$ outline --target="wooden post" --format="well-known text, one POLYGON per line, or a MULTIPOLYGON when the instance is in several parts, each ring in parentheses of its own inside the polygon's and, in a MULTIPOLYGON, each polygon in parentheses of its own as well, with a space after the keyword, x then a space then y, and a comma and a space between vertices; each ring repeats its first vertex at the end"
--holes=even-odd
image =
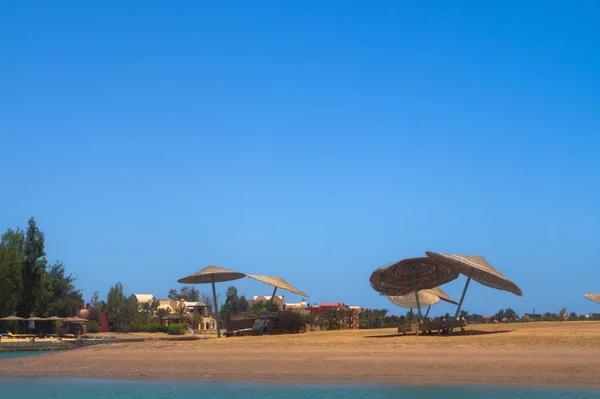
POLYGON ((419 322, 419 318, 422 316, 421 313, 421 309, 419 301, 417 286, 415 276, 415 272, 414 267, 413 265, 412 273, 413 287, 414 289, 416 302, 418 310, 418 314, 417 323, 419 322))
POLYGON ((452 336, 452 334, 456 319, 458 318, 464 298, 468 288, 474 268, 471 268, 469 272, 468 278, 466 283, 462 294, 457 308, 455 316, 452 320, 450 326, 450 328, 448 334, 452 336))
POLYGON ((427 318, 429 312, 431 307, 431 305, 429 305, 425 315, 424 317, 427 318))
POLYGON ((269 316, 271 306, 274 300, 275 295, 277 290, 277 287, 275 287, 272 295, 270 300, 267 303, 267 307, 264 322, 262 326, 261 327, 259 335, 262 336, 266 325, 268 320, 268 314, 269 316))
POLYGON ((212 277, 212 283, 213 297, 215 312, 216 321, 217 333, 219 339, 221 335, 220 332, 220 322, 218 305, 217 300, 214 276, 210 276, 212 277))

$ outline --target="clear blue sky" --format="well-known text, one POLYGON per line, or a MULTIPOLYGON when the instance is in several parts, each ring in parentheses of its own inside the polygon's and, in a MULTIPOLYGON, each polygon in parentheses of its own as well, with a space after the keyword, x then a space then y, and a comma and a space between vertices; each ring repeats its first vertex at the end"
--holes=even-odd
MULTIPOLYGON (((422 2, 286 1, 258 2, 112 2, 3 2, 0 6, 0 220, 2 229, 25 225, 32 215, 45 233, 49 261, 63 260, 88 299, 97 290, 104 296, 111 285, 121 280, 127 293, 152 293, 162 298, 178 279, 210 264, 258 274, 279 275, 309 293, 311 302, 336 301, 404 313, 370 288, 367 278, 377 266, 403 258, 423 255, 426 250, 481 255, 523 289, 524 298, 473 283, 464 304, 467 311, 489 314, 507 306, 517 310, 599 312, 600 307, 582 297, 585 292, 600 292, 600 178, 600 3, 590 0, 573 3, 548 1, 510 2, 450 1, 422 2)), ((258 283, 240 281, 235 283, 245 295, 270 294, 271 289, 258 283)), ((466 278, 462 277, 442 288, 458 299, 466 278)), ((438 305, 433 313, 451 311, 452 306, 438 305)))

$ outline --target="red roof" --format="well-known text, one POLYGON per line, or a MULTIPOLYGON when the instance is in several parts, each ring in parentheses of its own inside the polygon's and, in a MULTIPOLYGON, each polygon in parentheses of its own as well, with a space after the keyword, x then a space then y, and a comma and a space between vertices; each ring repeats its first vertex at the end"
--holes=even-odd
POLYGON ((343 307, 346 305, 343 303, 321 303, 320 307, 343 307))

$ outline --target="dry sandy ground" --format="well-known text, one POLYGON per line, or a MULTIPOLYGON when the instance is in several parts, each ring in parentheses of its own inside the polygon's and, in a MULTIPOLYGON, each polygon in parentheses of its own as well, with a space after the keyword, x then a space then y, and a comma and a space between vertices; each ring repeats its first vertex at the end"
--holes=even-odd
POLYGON ((394 330, 326 331, 296 335, 210 339, 191 341, 150 341, 142 343, 108 344, 33 357, 0 361, 0 376, 33 376, 207 380, 306 382, 446 384, 463 383, 550 385, 600 388, 600 322, 565 322, 469 326, 466 333, 448 336, 398 336, 394 330))

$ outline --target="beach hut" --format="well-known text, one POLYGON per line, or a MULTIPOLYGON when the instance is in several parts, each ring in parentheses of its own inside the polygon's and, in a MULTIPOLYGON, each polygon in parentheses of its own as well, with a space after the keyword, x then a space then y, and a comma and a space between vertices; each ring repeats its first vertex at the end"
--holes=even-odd
POLYGON ((426 254, 434 263, 444 264, 448 267, 456 271, 467 276, 467 280, 457 307, 455 316, 452 320, 449 334, 452 334, 452 328, 458 316, 467 290, 471 279, 473 279, 486 286, 500 290, 504 290, 519 296, 523 295, 521 289, 514 283, 489 264, 483 256, 471 256, 452 254, 448 254, 433 252, 426 252, 426 254))
POLYGON ((274 287, 273 293, 271 297, 267 303, 267 307, 264 321, 260 329, 259 335, 262 335, 265 327, 267 323, 271 307, 278 288, 284 289, 293 293, 300 295, 304 297, 308 297, 308 295, 293 286, 286 281, 282 278, 278 276, 265 276, 249 274, 246 274, 246 276, 253 279, 264 283, 270 285, 274 287))
POLYGON ((427 257, 417 257, 415 258, 408 258, 386 266, 381 267, 373 272, 370 277, 370 283, 373 289, 386 296, 406 296, 410 293, 415 299, 415 304, 418 310, 419 318, 421 315, 421 304, 419 298, 418 292, 425 289, 432 289, 458 278, 459 272, 446 266, 445 264, 437 262, 427 257))
POLYGON ((240 279, 246 276, 246 274, 230 270, 216 266, 209 266, 189 276, 176 280, 180 283, 189 284, 203 284, 210 283, 212 284, 213 298, 215 310, 215 316, 217 324, 217 336, 220 337, 220 322, 218 305, 216 295, 215 283, 235 280, 240 279))
POLYGON ((585 294, 584 296, 588 299, 596 303, 600 304, 600 294, 585 294))

